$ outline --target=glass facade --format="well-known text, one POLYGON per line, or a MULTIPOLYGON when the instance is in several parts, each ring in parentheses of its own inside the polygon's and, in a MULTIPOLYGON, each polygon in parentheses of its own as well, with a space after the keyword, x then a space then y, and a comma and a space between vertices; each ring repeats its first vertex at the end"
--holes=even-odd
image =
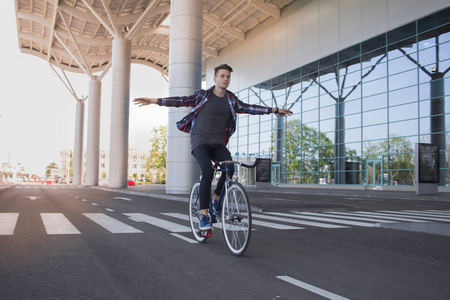
MULTIPOLYGON (((373 186, 388 185, 415 185, 415 143, 431 143, 440 145, 440 186, 449 186, 450 175, 450 8, 444 10, 365 41, 237 93, 239 99, 246 103, 291 109, 295 114, 288 118, 266 115, 260 116, 240 115, 238 119, 238 129, 229 142, 230 151, 236 160, 251 160, 257 157, 272 157, 272 183, 295 184, 347 184, 373 186)), ((253 185, 253 175, 240 172, 240 181, 253 185)))

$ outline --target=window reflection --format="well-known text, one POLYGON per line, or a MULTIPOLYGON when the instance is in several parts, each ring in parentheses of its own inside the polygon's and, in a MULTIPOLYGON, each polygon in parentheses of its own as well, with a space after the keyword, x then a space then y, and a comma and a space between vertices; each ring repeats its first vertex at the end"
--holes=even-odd
MULTIPOLYGON (((368 184, 367 160, 378 159, 385 172, 377 184, 400 185, 414 185, 414 167, 413 163, 414 143, 419 142, 429 143, 439 141, 443 154, 450 149, 450 24, 450 12, 449 8, 360 43, 239 92, 240 99, 247 103, 288 108, 295 112, 293 116, 280 122, 272 115, 250 116, 239 115, 237 132, 230 141, 230 151, 244 157, 268 156, 280 163, 281 183, 302 184, 368 184), (284 133, 282 140, 277 139, 274 130, 279 127, 284 133), (439 121, 431 116, 430 111, 445 116, 439 121), (274 151, 281 146, 283 151, 274 151)), ((442 185, 450 183, 449 157, 444 155, 441 169, 442 185)))

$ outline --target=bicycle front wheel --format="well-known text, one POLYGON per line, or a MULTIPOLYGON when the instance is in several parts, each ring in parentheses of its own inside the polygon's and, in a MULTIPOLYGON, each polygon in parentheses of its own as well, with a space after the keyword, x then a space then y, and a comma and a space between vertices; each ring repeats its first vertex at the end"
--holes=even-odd
POLYGON ((222 209, 222 224, 224 237, 227 245, 233 254, 240 257, 246 251, 250 241, 252 224, 252 220, 249 199, 245 190, 241 184, 235 182, 228 188, 228 192, 222 209))
POLYGON ((200 215, 200 202, 199 198, 200 184, 200 180, 193 185, 193 186, 191 190, 189 202, 189 220, 192 232, 196 240, 201 243, 205 242, 206 238, 200 235, 199 231, 200 215))

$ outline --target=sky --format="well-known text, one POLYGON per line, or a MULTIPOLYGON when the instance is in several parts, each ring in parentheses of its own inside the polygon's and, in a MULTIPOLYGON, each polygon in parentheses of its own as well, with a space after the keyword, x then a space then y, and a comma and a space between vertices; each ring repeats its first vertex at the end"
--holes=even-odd
MULTIPOLYGON (((54 162, 59 166, 61 162, 60 150, 73 149, 74 143, 76 101, 62 82, 52 69, 47 61, 32 55, 21 53, 18 43, 14 1, 0 1, 0 23, 4 29, 2 36, 2 45, 0 49, 1 96, 0 101, 0 163, 8 162, 15 166, 19 163, 30 173, 42 176, 50 163, 54 162)), ((150 149, 149 141, 152 129, 167 124, 167 108, 154 105, 143 107, 137 107, 131 102, 134 98, 143 96, 150 97, 168 97, 168 83, 159 72, 152 68, 132 63, 131 70, 130 103, 129 148, 138 148, 145 151, 150 149)), ((100 145, 101 150, 109 150, 111 101, 111 69, 102 81, 100 145)), ((79 99, 89 94, 89 77, 84 74, 65 72, 74 88, 79 99)), ((84 150, 86 148, 88 111, 89 99, 85 103, 84 150)), ((62 78, 62 72, 56 68, 62 78)))

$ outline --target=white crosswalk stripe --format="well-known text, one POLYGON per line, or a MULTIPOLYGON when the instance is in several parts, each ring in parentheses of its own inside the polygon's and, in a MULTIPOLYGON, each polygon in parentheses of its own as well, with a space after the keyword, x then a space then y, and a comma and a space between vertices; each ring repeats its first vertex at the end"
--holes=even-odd
POLYGON ((141 213, 123 213, 131 219, 138 222, 143 222, 162 228, 172 232, 191 232, 191 228, 186 226, 185 226, 158 218, 154 217, 141 213))
MULTIPOLYGON (((379 227, 383 223, 396 223, 403 222, 416 223, 437 222, 450 223, 450 211, 426 210, 422 211, 412 210, 405 210, 401 211, 377 211, 373 212, 361 211, 333 212, 306 212, 284 213, 275 212, 253 213, 253 229, 264 227, 279 230, 295 230, 313 228, 319 228, 334 229, 354 227, 379 227)), ((161 213, 161 217, 156 217, 141 213, 123 213, 131 220, 148 224, 171 232, 175 237, 177 233, 191 233, 188 214, 178 213, 161 213)), ((40 213, 46 233, 50 235, 72 235, 81 233, 63 213, 40 213)), ((109 215, 102 213, 83 213, 83 215, 98 225, 112 233, 141 233, 145 232, 116 219, 113 214, 109 215)), ((13 235, 16 228, 20 222, 19 213, 0 213, 0 236, 13 235)), ((221 230, 220 221, 213 226, 221 230)))
POLYGON ((47 234, 51 235, 62 234, 80 234, 80 231, 61 213, 41 213, 41 217, 43 221, 47 234))
POLYGON ((124 223, 117 220, 105 214, 101 213, 84 213, 83 215, 90 219, 104 228, 112 233, 143 233, 143 231, 137 229, 124 223))
POLYGON ((265 215, 259 214, 252 214, 252 216, 256 218, 260 218, 272 220, 284 222, 298 224, 312 226, 326 228, 345 228, 345 226, 336 225, 323 223, 315 222, 305 221, 294 219, 285 218, 273 216, 269 216, 274 215, 286 217, 297 218, 297 216, 293 214, 281 213, 267 213, 268 215, 264 214, 265 215))
POLYGON ((0 235, 13 235, 19 215, 19 213, 0 213, 0 235))

